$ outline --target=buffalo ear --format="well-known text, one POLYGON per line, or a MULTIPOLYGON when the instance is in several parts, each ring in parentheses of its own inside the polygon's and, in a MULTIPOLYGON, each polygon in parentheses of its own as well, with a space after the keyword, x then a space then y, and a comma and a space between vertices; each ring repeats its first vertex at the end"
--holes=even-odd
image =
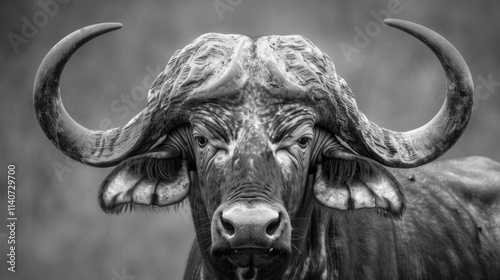
POLYGON ((315 178, 314 189, 315 196, 320 203, 329 208, 341 210, 353 210, 367 208, 375 208, 382 209, 393 216, 401 216, 405 207, 405 201, 400 184, 394 176, 385 168, 381 165, 369 159, 360 156, 338 152, 323 161, 318 167, 315 178))
POLYGON ((160 158, 159 153, 127 160, 114 169, 101 184, 99 199, 100 205, 103 211, 107 213, 117 213, 143 206, 149 209, 154 210, 160 207, 172 205, 179 203, 188 195, 190 186, 190 179, 186 161, 178 158, 160 158))

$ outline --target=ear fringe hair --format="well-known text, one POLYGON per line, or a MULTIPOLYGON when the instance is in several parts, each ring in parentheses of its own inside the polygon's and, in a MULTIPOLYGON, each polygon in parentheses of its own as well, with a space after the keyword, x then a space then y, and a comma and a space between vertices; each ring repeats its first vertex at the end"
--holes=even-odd
POLYGON ((122 164, 121 168, 125 168, 130 169, 130 171, 140 175, 147 176, 148 179, 153 180, 161 180, 169 182, 175 179, 178 173, 182 167, 182 158, 168 158, 168 159, 149 157, 139 157, 128 160, 122 164))
MULTIPOLYGON (((161 180, 167 183, 175 180, 178 173, 182 167, 183 162, 181 158, 157 158, 150 156, 139 156, 137 157, 128 159, 115 168, 108 176, 108 178, 125 169, 139 176, 146 176, 149 180, 156 181, 161 180)), ((109 208, 101 204, 101 197, 102 193, 100 193, 98 197, 101 208, 105 213, 118 215, 123 213, 135 211, 158 213, 162 212, 167 213, 175 212, 182 206, 187 203, 185 199, 180 202, 173 205, 163 206, 133 204, 132 202, 109 208)), ((101 184, 100 192, 102 192, 102 186, 101 184)), ((106 179, 102 184, 106 183, 106 179)))
POLYGON ((110 209, 101 208, 106 212, 104 213, 118 215, 126 213, 138 212, 153 213, 167 213, 165 214, 175 213, 182 207, 186 206, 189 200, 185 199, 180 202, 172 205, 164 206, 160 207, 155 205, 143 205, 131 203, 123 204, 110 209))
POLYGON ((371 176, 378 172, 382 172, 385 174, 389 173, 386 169, 379 164, 375 162, 358 157, 354 160, 350 160, 338 158, 330 158, 326 160, 323 164, 322 171, 322 175, 327 182, 333 185, 344 185, 352 181, 354 177, 366 175, 371 176))
MULTIPOLYGON (((347 185, 357 177, 370 176, 380 176, 376 174, 383 174, 393 180, 398 185, 397 190, 400 194, 400 195, 404 197, 398 180, 385 167, 378 163, 371 160, 360 157, 353 159, 331 158, 325 160, 323 163, 322 171, 321 175, 326 182, 333 186, 347 185)), ((384 217, 395 218, 401 218, 406 208, 405 203, 399 211, 392 211, 389 209, 376 208, 379 215, 384 217)))

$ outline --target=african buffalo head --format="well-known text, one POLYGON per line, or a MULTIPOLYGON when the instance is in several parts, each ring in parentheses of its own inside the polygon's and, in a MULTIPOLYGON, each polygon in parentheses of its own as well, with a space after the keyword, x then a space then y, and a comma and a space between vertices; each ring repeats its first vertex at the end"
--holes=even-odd
POLYGON ((422 41, 436 54, 446 72, 447 84, 446 100, 440 111, 430 122, 419 128, 406 132, 390 131, 370 121, 358 110, 353 94, 343 79, 338 76, 331 59, 303 36, 270 36, 254 38, 239 35, 205 34, 175 53, 150 89, 146 108, 126 125, 105 131, 95 131, 82 127, 69 116, 63 106, 58 87, 61 74, 67 61, 78 48, 96 36, 120 28, 120 24, 108 23, 86 27, 66 37, 52 49, 41 64, 35 82, 34 99, 37 118, 47 137, 66 155, 85 164, 100 167, 118 165, 102 183, 99 199, 104 212, 118 212, 139 206, 155 208, 177 204, 188 197, 192 209, 200 250, 212 273, 256 273, 266 276, 279 271, 280 265, 298 256, 304 236, 308 223, 326 209, 349 210, 365 208, 377 208, 387 215, 401 216, 405 205, 398 181, 384 167, 414 167, 436 159, 451 147, 464 131, 471 113, 473 89, 471 75, 461 55, 448 41, 425 27, 399 20, 386 20, 387 24, 402 30, 422 41))

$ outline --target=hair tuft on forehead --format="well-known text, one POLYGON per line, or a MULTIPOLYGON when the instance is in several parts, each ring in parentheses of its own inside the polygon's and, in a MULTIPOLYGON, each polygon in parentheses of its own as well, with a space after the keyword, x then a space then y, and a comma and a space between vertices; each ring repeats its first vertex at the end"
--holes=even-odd
POLYGON ((252 42, 248 37, 240 35, 208 33, 199 37, 182 49, 175 52, 167 64, 166 68, 159 76, 152 85, 149 94, 148 102, 152 102, 156 104, 160 102, 163 104, 173 102, 177 100, 182 101, 192 96, 206 92, 218 84, 221 84, 221 80, 226 79, 241 80, 236 82, 243 83, 242 75, 245 71, 245 64, 251 54, 251 48, 252 42))

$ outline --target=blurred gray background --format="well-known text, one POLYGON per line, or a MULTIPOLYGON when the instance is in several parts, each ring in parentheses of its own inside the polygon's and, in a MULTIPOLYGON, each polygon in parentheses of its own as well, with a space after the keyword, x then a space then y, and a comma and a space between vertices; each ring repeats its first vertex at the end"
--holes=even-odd
POLYGON ((468 62, 476 87, 476 106, 466 133, 443 158, 481 155, 500 160, 500 150, 497 145, 500 134, 500 28, 500 1, 272 1, 238 0, 146 1, 89 1, 64 0, 1 1, 0 50, 1 128, 0 139, 2 186, 0 193, 0 215, 1 279, 91 279, 120 280, 181 279, 194 233, 188 207, 170 214, 135 213, 116 216, 102 214, 97 202, 98 185, 111 169, 95 169, 69 160, 48 141, 39 127, 34 115, 32 101, 32 85, 38 65, 50 48, 66 35, 84 26, 100 22, 115 21, 123 23, 124 28, 90 42, 73 57, 64 72, 61 85, 64 103, 68 111, 78 122, 92 129, 103 129, 124 124, 144 108, 146 99, 143 93, 174 52, 205 32, 237 33, 250 35, 301 34, 308 38, 332 58, 340 76, 344 77, 356 95, 359 107, 371 120, 390 129, 409 130, 426 123, 441 108, 445 90, 444 75, 438 61, 428 49, 409 36, 379 23, 378 14, 413 21, 434 29, 454 44, 468 62), (6 272, 6 175, 9 162, 17 165, 17 273, 6 272))

